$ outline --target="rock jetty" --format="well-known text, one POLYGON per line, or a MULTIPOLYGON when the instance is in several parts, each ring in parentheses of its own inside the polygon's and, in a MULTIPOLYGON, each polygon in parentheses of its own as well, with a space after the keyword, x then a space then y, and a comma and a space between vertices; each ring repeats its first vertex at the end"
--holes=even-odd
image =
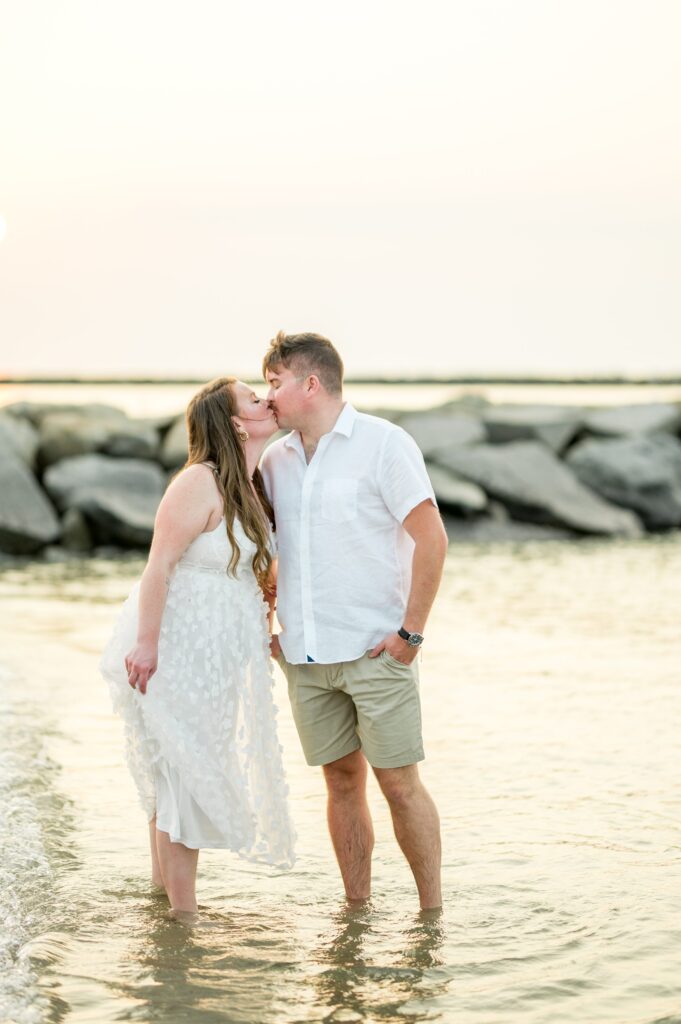
MULTIPOLYGON (((662 403, 596 408, 549 405, 492 405, 479 398, 466 398, 426 411, 378 410, 413 436, 423 452, 451 539, 476 542, 597 536, 629 538, 681 528, 681 405, 662 403)), ((156 509, 169 479, 186 460, 187 438, 183 415, 161 419, 134 419, 107 405, 56 405, 21 402, 0 409, 0 553, 11 556, 65 557, 71 554, 110 554, 113 550, 147 549, 151 538, 156 509)))

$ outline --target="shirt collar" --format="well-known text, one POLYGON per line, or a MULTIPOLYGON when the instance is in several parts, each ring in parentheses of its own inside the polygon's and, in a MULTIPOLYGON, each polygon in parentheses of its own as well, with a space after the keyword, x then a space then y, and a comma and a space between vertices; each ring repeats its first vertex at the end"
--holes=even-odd
MULTIPOLYGON (((347 401, 343 407, 333 427, 329 433, 336 433, 341 434, 347 437, 351 436, 358 414, 355 408, 347 401)), ((293 448, 302 453, 303 449, 301 436, 299 430, 294 430, 283 440, 286 447, 293 448)))
POLYGON ((347 401, 341 411, 331 432, 332 433, 340 433, 347 437, 351 436, 356 419, 358 414, 354 407, 347 401))

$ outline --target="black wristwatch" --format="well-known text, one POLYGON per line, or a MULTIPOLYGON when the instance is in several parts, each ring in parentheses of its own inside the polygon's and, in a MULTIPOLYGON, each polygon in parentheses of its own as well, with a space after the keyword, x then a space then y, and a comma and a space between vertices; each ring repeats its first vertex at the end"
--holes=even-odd
POLYGON ((424 639, 423 635, 416 633, 409 633, 403 626, 397 631, 398 635, 412 647, 418 647, 423 643, 424 639))

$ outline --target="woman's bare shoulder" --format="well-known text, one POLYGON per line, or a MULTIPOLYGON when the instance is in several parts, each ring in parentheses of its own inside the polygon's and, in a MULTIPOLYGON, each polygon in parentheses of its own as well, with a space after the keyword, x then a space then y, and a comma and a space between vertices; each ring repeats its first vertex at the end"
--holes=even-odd
POLYGON ((210 481, 214 480, 216 467, 208 463, 194 463, 181 469, 174 479, 175 480, 195 481, 202 480, 210 481))
POLYGON ((190 501, 198 503, 222 504, 213 471, 206 464, 196 463, 182 469, 171 481, 166 491, 166 497, 173 501, 179 500, 183 502, 190 501))

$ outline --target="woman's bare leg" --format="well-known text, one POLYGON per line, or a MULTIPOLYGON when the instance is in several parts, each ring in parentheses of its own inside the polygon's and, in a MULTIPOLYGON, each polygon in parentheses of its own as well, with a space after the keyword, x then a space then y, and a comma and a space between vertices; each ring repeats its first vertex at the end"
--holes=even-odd
POLYGON ((165 890, 160 864, 157 847, 157 841, 156 816, 155 814, 149 822, 149 834, 151 858, 151 876, 152 884, 160 888, 165 890))
POLYGON ((168 833, 156 829, 156 843, 162 877, 172 909, 176 911, 197 912, 198 908, 195 889, 197 864, 199 851, 187 848, 183 844, 171 842, 168 833))

